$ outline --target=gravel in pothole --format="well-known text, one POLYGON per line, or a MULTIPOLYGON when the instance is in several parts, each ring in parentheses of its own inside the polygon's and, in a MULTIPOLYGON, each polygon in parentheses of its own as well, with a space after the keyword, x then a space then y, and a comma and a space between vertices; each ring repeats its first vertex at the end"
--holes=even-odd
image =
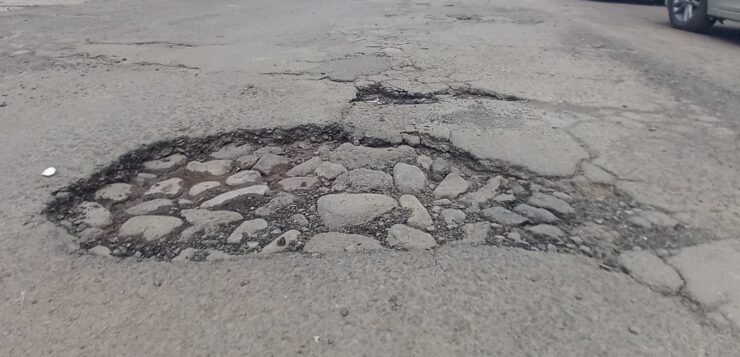
POLYGON ((345 141, 343 135, 319 135, 292 141, 286 136, 245 135, 245 134, 159 143, 126 156, 95 176, 57 193, 46 214, 77 237, 81 248, 98 255, 176 260, 223 260, 246 254, 270 255, 285 252, 323 253, 336 251, 365 252, 392 249, 430 249, 448 243, 518 247, 523 249, 588 255, 608 260, 622 250, 639 246, 654 248, 670 240, 663 230, 674 229, 677 223, 658 211, 643 209, 610 192, 596 200, 585 196, 575 186, 530 175, 496 165, 483 165, 465 155, 437 149, 446 145, 424 145, 417 135, 404 134, 407 145, 372 147, 345 141))

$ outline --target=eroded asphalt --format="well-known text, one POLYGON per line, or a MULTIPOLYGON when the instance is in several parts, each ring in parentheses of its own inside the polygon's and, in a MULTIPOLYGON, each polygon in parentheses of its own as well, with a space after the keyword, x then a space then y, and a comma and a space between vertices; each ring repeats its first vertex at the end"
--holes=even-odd
POLYGON ((4 355, 403 355, 704 355, 723 356, 740 354, 736 329, 740 324, 740 188, 738 124, 740 29, 736 26, 719 27, 706 37, 669 29, 663 8, 633 4, 567 0, 545 1, 322 1, 183 2, 99 1, 8 1, 0 1, 0 110, 1 130, 0 226, 0 345, 4 355), (90 174, 126 152, 153 141, 184 135, 197 136, 244 128, 288 127, 305 124, 339 123, 362 136, 400 142, 403 131, 425 132, 482 158, 508 163, 540 175, 606 182, 640 202, 652 206, 699 233, 659 262, 636 260, 644 266, 667 263, 685 283, 678 294, 665 294, 622 273, 600 269, 598 262, 583 257, 487 247, 448 246, 432 252, 280 257, 200 264, 122 261, 79 255, 69 249, 69 235, 39 214, 53 191, 90 174), (378 83, 436 99, 416 106, 369 100, 352 102, 359 87, 378 83), (50 179, 39 175, 49 165, 60 172, 50 179))

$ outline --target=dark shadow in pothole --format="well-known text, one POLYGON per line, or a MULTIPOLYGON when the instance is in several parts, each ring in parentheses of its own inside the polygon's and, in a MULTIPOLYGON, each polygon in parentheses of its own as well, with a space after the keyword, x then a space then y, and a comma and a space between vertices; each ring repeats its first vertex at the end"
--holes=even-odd
POLYGON ((383 105, 387 104, 402 105, 412 105, 436 103, 445 98, 474 99, 487 99, 501 101, 506 101, 521 102, 526 99, 513 95, 505 94, 489 90, 479 88, 475 88, 465 84, 460 84, 443 90, 431 92, 419 92, 411 91, 393 86, 389 84, 380 82, 372 82, 356 85, 356 96, 349 103, 362 102, 369 102, 383 105))
POLYGON ((418 233, 431 235, 436 244, 484 244, 550 252, 582 254, 598 258, 609 264, 620 251, 637 247, 652 249, 675 248, 693 243, 688 237, 695 232, 682 228, 647 228, 629 223, 639 205, 608 187, 545 178, 495 162, 479 160, 449 144, 419 133, 405 133, 406 145, 395 146, 377 139, 357 137, 338 125, 322 126, 307 125, 289 129, 241 130, 199 138, 185 137, 153 143, 124 155, 104 169, 57 192, 44 212, 50 220, 64 227, 77 239, 81 249, 102 255, 141 258, 198 260, 259 253, 275 241, 279 251, 301 251, 315 234, 330 232, 361 235, 387 249, 399 248, 388 240, 388 228, 409 222, 410 210, 398 208, 377 215, 363 222, 329 230, 318 211, 317 202, 322 195, 368 193, 392 198, 397 203, 403 194, 395 181, 394 166, 400 163, 416 166, 429 181, 414 195, 430 214, 433 224, 420 228, 418 233), (182 189, 165 198, 165 208, 149 215, 177 218, 182 224, 150 240, 144 239, 146 233, 124 237, 121 226, 142 213, 131 213, 133 207, 154 200, 143 196, 155 183, 171 179, 179 180, 182 189), (262 185, 269 187, 267 194, 248 195, 209 207, 207 211, 226 211, 237 218, 210 225, 185 220, 185 210, 197 209, 225 193, 262 185), (285 171, 313 158, 330 166, 340 164, 350 171, 333 178, 312 169, 301 174, 310 184, 294 191, 287 190, 285 171), (192 171, 184 160, 167 170, 145 169, 145 162, 173 156, 181 155, 192 161, 228 160, 226 172, 212 174, 192 171), (277 173, 263 173, 258 180, 245 184, 227 184, 227 179, 237 172, 264 169, 253 164, 258 159, 277 155, 285 161, 277 173), (444 200, 435 191, 451 171, 459 174, 469 187, 466 193, 444 200), (505 222, 485 209, 522 213, 522 204, 548 218, 531 216, 526 223, 505 222), (230 239, 236 228, 247 220, 264 219, 268 224, 252 236, 239 236, 235 241, 230 239), (99 190, 113 184, 122 184, 128 188, 126 198, 119 202, 99 195, 99 190), (109 221, 91 220, 80 211, 90 205, 109 214, 109 221), (190 196, 189 189, 203 181, 216 182, 220 185, 205 194, 190 196), (271 206, 271 202, 289 196, 293 197, 288 204, 271 206), (464 214, 464 218, 445 222, 443 217, 464 214), (296 240, 283 235, 291 231, 300 232, 296 240), (538 202, 534 197, 542 197, 555 203, 538 202), (498 187, 485 195, 493 183, 498 187))

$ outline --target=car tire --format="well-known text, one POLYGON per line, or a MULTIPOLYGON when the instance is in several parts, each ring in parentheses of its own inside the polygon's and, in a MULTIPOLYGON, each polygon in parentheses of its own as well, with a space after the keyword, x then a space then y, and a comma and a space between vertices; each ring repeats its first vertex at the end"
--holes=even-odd
POLYGON ((692 6, 690 3, 692 0, 668 0, 667 3, 668 12, 671 25, 675 28, 695 32, 706 32, 715 22, 715 20, 707 15, 707 0, 693 0, 693 2, 698 2, 698 6, 692 7, 691 16, 685 19, 685 8, 680 12, 681 5, 692 6))

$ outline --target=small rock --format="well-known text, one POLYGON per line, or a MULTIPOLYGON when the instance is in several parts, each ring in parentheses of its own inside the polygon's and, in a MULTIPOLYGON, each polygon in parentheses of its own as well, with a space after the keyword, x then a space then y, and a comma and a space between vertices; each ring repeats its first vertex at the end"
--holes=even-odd
POLYGON ((539 225, 527 227, 525 229, 536 236, 546 238, 558 239, 564 236, 565 234, 561 229, 555 226, 544 224, 539 224, 539 225))
POLYGON ((309 225, 309 222, 305 215, 301 214, 294 214, 289 218, 289 222, 294 225, 296 226, 303 227, 309 225))
POLYGON ((254 211, 257 216, 271 216, 279 212, 284 209, 289 207, 295 204, 296 200, 296 196, 288 193, 280 192, 274 197, 266 204, 259 208, 254 211))
POLYGON ((246 221, 236 228, 232 233, 227 239, 227 243, 236 244, 241 243, 245 237, 252 238, 256 237, 260 233, 268 228, 268 222, 263 219, 255 219, 246 221))
POLYGON ((212 160, 205 162, 193 161, 187 164, 186 168, 189 172, 193 173, 202 174, 207 174, 213 176, 222 176, 227 174, 231 169, 233 165, 233 161, 229 160, 212 160))
POLYGON ((186 248, 178 252, 180 253, 171 260, 174 262, 181 262, 189 260, 192 260, 195 255, 196 251, 196 249, 192 248, 186 248))
POLYGON ((349 309, 345 307, 342 307, 340 310, 340 314, 343 318, 344 317, 348 316, 349 312, 349 309))
POLYGON ((329 162, 323 162, 318 165, 314 172, 318 176, 328 180, 332 180, 338 177, 338 176, 347 172, 347 169, 342 165, 329 162))
POLYGON ((410 216, 406 222, 407 225, 420 229, 426 229, 434 224, 433 220, 424 206, 415 196, 409 195, 404 195, 399 198, 399 203, 401 207, 410 211, 410 216))
POLYGON ((663 258, 670 256, 670 254, 668 250, 663 248, 660 248, 655 250, 655 253, 658 257, 663 258))
POLYGON ((227 185, 232 186, 238 186, 255 184, 260 182, 262 178, 260 173, 256 171, 252 170, 245 170, 236 173, 228 177, 225 181, 227 185))
POLYGON ((633 334, 638 335, 642 332, 641 331, 638 327, 634 326, 630 326, 629 328, 628 326, 628 331, 633 334))
POLYGON ((436 188, 433 193, 434 197, 438 198, 442 198, 455 199, 461 194, 467 191, 469 187, 468 182, 464 179, 457 173, 450 173, 445 178, 436 188))
POLYGON ((677 272, 658 257, 647 251, 641 250, 639 251, 629 251, 621 253, 618 260, 624 270, 637 281, 649 286, 654 289, 665 293, 676 294, 683 284, 683 281, 677 272))
POLYGON ((167 216, 136 216, 126 221, 119 229, 118 236, 124 238, 136 238, 141 237, 148 241, 161 239, 174 232, 183 225, 183 221, 179 218, 167 216))
POLYGON ((291 178, 286 178, 278 182, 278 186, 284 191, 289 192, 303 190, 313 190, 317 188, 320 184, 319 178, 314 177, 289 177, 291 178))
POLYGON ((267 255, 268 254, 272 254, 284 251, 290 247, 292 243, 293 244, 297 243, 300 236, 301 232, 297 230, 291 230, 284 233, 275 239, 261 250, 259 254, 267 255))
POLYGON ((638 211, 638 214, 656 226, 672 228, 678 225, 678 221, 666 214, 661 212, 655 211, 638 211))
POLYGON ((484 217, 489 220, 498 223, 511 226, 518 226, 526 223, 528 219, 505 208, 501 207, 492 207, 482 210, 481 212, 484 217))
POLYGON ((565 215, 575 214, 575 209, 569 204, 563 200, 553 196, 541 193, 535 193, 529 198, 528 203, 533 206, 542 208, 546 209, 565 215))
POLYGON ((356 146, 350 143, 344 143, 337 148, 330 156, 330 161, 336 163, 340 164, 350 170, 360 168, 381 169, 385 169, 394 165, 398 162, 409 162, 416 159, 417 154, 415 150, 408 146, 402 145, 398 147, 382 148, 373 148, 362 146, 356 146))
POLYGON ((235 164, 239 169, 251 169, 257 162, 260 159, 261 155, 255 154, 249 154, 240 157, 236 159, 235 164))
POLYGON ((211 154, 211 157, 215 159, 228 159, 232 160, 245 155, 251 153, 253 149, 251 145, 247 144, 241 145, 229 144, 224 146, 217 151, 211 154))
POLYGON ((513 202, 517 199, 516 198, 513 194, 500 194, 493 198, 494 202, 503 203, 508 203, 513 202))
POLYGON ((94 227, 89 228, 85 229, 79 233, 79 237, 81 242, 91 242, 100 237, 106 232, 102 230, 102 229, 94 227))
POLYGON ((94 255, 106 257, 110 257, 111 253, 110 249, 106 247, 101 245, 98 245, 94 247, 87 250, 89 252, 94 255))
POLYGON ((583 239, 578 236, 570 236, 569 238, 574 244, 579 245, 583 244, 583 239))
POLYGON ((337 177, 333 184, 332 189, 335 191, 360 192, 364 193, 375 192, 384 192, 390 190, 393 186, 393 178, 388 174, 381 171, 361 168, 350 171, 337 177))
POLYGON ((427 184, 426 176, 422 170, 416 166, 403 163, 399 163, 394 166, 393 172, 393 176, 396 187, 401 193, 417 194, 423 191, 427 184))
POLYGON ((285 174, 290 177, 301 176, 305 176, 315 171, 315 170, 322 162, 321 157, 315 156, 304 162, 294 167, 285 174))
POLYGON ((317 202, 317 211, 325 226, 330 229, 338 229, 360 225, 371 221, 397 208, 397 204, 396 200, 388 196, 377 194, 331 194, 320 197, 317 202))
POLYGON ((445 179, 452 171, 452 165, 446 160, 442 158, 435 158, 430 167, 431 171, 431 178, 437 181, 445 179))
POLYGON ((524 196, 528 195, 528 193, 526 189, 521 185, 517 183, 515 183, 511 185, 511 191, 514 195, 518 197, 520 196, 524 196))
POLYGON ((112 217, 110 212, 100 204, 95 202, 83 202, 75 208, 78 213, 76 221, 87 226, 91 227, 104 228, 112 224, 112 217))
POLYGON ((573 201, 573 197, 565 193, 556 191, 554 192, 552 192, 552 196, 554 196, 567 202, 569 202, 573 201))
POLYGON ((134 178, 132 181, 135 184, 141 186, 148 186, 158 178, 158 176, 154 174, 148 173, 138 173, 134 178))
POLYGON ((187 157, 181 154, 174 154, 167 157, 161 159, 155 160, 147 161, 143 163, 144 169, 151 171, 159 172, 171 170, 175 168, 183 165, 187 161, 187 157))
POLYGON ((485 222, 479 222, 477 223, 472 223, 466 224, 462 226, 463 237, 462 242, 474 244, 484 244, 487 238, 490 234, 492 228, 489 223, 485 222))
POLYGON ((204 181, 206 182, 201 182, 192 186, 187 194, 191 197, 195 197, 213 190, 219 187, 221 187, 221 183, 214 181, 204 181))
POLYGON ((412 147, 416 147, 420 144, 421 140, 419 136, 406 133, 402 133, 401 136, 403 141, 407 144, 412 147))
POLYGON ((353 234, 348 234, 333 232, 316 234, 307 242, 303 250, 308 253, 316 253, 339 252, 345 251, 348 252, 367 252, 376 251, 384 249, 380 242, 373 238, 361 235, 353 234))
POLYGON ((421 167, 423 169, 427 171, 429 171, 433 162, 433 160, 429 157, 425 155, 419 155, 416 160, 417 165, 421 167))
POLYGON ((101 201, 122 202, 127 200, 131 197, 132 193, 132 186, 128 184, 122 183, 115 183, 106 186, 98 190, 95 194, 95 199, 101 201))
POLYGON ((269 176, 275 174, 279 174, 284 172, 289 169, 290 161, 288 158, 271 153, 263 154, 252 168, 252 169, 258 171, 264 175, 269 176))
POLYGON ((395 248, 406 249, 429 249, 437 246, 435 239, 429 234, 419 230, 400 224, 395 224, 388 230, 387 241, 388 245, 395 248))
POLYGON ((484 203, 495 198, 498 194, 499 187, 500 187, 503 180, 502 176, 497 176, 492 178, 482 187, 477 191, 468 193, 462 196, 461 199, 464 202, 469 205, 476 206, 480 206, 484 203))
POLYGON ((579 250, 585 254, 590 255, 592 254, 592 250, 588 246, 584 245, 580 245, 579 248, 579 250))
POLYGON ((462 211, 458 209, 446 209, 441 212, 441 218, 448 226, 452 225, 457 226, 464 224, 466 218, 466 214, 462 211))
POLYGON ((259 242, 255 241, 251 241, 247 242, 247 247, 250 249, 255 249, 259 247, 259 242))
MULTIPOLYGON (((42 176, 46 177, 50 177, 55 175, 57 171, 56 168, 52 167, 48 167, 48 168, 42 171, 42 176)), ((1 108, 4 105, 0 105, 1 108)), ((5 104, 3 103, 5 102, 1 103, 0 104, 5 104)))
POLYGON ((560 219, 549 211, 545 209, 533 207, 525 204, 521 204, 514 207, 514 212, 522 215, 530 219, 534 223, 556 223, 560 219))
POLYGON ((221 194, 201 204, 201 208, 211 208, 226 204, 246 197, 253 196, 262 196, 266 195, 269 191, 268 186, 264 185, 255 185, 221 194))
POLYGON ((231 211, 213 211, 202 209, 188 209, 181 212, 182 217, 189 223, 195 226, 213 226, 229 224, 242 220, 244 218, 240 213, 231 211))
POLYGON ((629 222, 634 225, 643 228, 648 229, 652 228, 653 224, 642 216, 634 215, 635 216, 630 216, 628 219, 629 222))
POLYGON ((143 202, 130 208, 126 209, 126 213, 133 216, 142 215, 151 215, 164 214, 168 213, 173 208, 174 204, 171 200, 162 198, 143 202))
POLYGON ((156 183, 147 190, 143 195, 145 199, 162 198, 174 198, 178 196, 183 192, 184 188, 184 181, 179 178, 172 178, 156 183))

